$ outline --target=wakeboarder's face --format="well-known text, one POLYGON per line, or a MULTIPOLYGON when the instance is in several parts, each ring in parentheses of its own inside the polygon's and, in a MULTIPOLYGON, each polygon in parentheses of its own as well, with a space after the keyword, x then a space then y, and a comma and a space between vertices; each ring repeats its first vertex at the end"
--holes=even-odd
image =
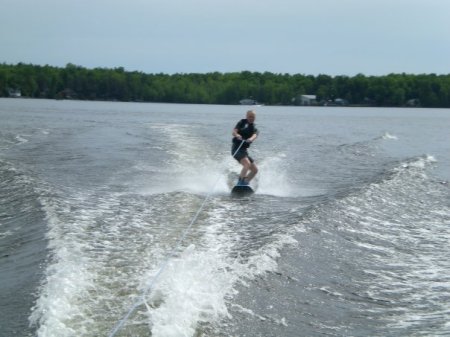
POLYGON ((246 119, 247 117, 247 121, 251 124, 253 124, 255 120, 255 115, 253 114, 247 114, 246 119))

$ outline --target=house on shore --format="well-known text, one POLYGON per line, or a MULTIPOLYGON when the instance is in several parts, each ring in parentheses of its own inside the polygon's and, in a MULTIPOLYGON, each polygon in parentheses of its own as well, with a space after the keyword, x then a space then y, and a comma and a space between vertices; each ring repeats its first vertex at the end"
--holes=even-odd
POLYGON ((55 98, 59 100, 62 99, 73 99, 77 98, 77 95, 75 91, 69 88, 67 88, 57 93, 55 98))
POLYGON ((335 98, 337 99, 325 101, 323 104, 325 106, 348 106, 349 104, 350 103, 346 100, 341 98, 335 98))
POLYGON ((242 99, 238 102, 242 105, 257 105, 258 103, 257 101, 251 98, 244 98, 246 99, 242 99))
POLYGON ((293 99, 293 103, 296 105, 307 106, 317 105, 317 99, 316 95, 299 95, 293 99))
POLYGON ((22 97, 21 96, 21 90, 17 89, 8 89, 8 93, 9 97, 16 98, 22 97))
POLYGON ((420 100, 416 98, 412 98, 414 99, 409 99, 406 103, 406 107, 419 107, 420 105, 420 100))

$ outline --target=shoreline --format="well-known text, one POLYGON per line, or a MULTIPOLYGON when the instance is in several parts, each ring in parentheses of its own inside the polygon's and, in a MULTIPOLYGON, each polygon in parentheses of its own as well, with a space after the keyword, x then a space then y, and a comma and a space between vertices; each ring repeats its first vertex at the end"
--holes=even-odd
POLYGON ((310 108, 388 108, 411 109, 450 109, 447 107, 438 107, 416 106, 395 106, 383 105, 379 106, 375 105, 351 104, 345 105, 324 104, 306 105, 290 105, 278 104, 274 105, 270 104, 258 104, 252 105, 234 104, 212 103, 202 103, 180 102, 149 101, 132 100, 126 101, 116 100, 88 99, 66 98, 62 99, 58 98, 32 97, 24 96, 19 97, 0 97, 0 99, 5 99, 18 100, 22 99, 27 100, 39 100, 62 101, 92 102, 124 103, 160 104, 174 104, 197 105, 209 105, 232 106, 240 106, 249 108, 265 106, 270 107, 287 107, 310 108))

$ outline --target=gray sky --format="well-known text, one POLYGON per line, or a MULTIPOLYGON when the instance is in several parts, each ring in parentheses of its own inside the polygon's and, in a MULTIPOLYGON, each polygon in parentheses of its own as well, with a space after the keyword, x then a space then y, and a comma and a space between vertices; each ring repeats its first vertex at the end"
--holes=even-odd
POLYGON ((68 62, 90 68, 99 67, 113 68, 118 67, 150 73, 230 72, 247 70, 260 72, 343 75, 353 76, 358 73, 369 75, 381 75, 404 72, 414 74, 425 73, 450 74, 450 0, 88 0, 0 0, 0 62, 13 63, 22 62, 44 65, 65 66, 68 62))

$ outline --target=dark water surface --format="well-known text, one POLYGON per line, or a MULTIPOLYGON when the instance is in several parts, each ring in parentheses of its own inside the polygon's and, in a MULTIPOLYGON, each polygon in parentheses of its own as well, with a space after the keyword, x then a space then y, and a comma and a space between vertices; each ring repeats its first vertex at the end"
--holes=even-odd
POLYGON ((0 336, 324 336, 425 336, 450 335, 450 187, 450 144, 449 139, 450 109, 431 109, 256 107, 260 136, 250 149, 260 168, 253 196, 239 199, 229 196, 240 166, 229 156, 232 126, 245 114, 246 106, 220 106, 91 102, 12 99, 0 99, 0 336))

